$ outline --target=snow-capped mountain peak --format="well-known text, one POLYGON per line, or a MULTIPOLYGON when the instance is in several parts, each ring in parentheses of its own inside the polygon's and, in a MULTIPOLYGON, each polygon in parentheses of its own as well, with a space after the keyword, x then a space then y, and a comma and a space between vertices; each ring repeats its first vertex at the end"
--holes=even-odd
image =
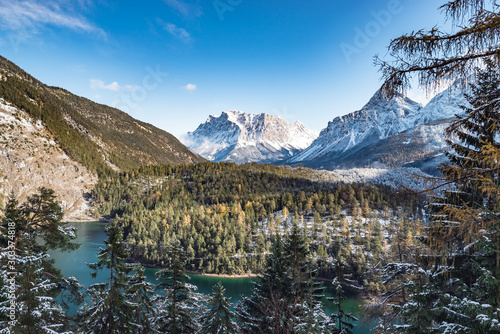
POLYGON ((417 159, 426 160, 441 155, 446 146, 443 136, 444 129, 448 126, 455 115, 463 114, 463 110, 460 106, 468 106, 465 96, 466 91, 461 82, 455 82, 442 92, 433 97, 425 107, 410 99, 399 95, 390 98, 377 92, 362 109, 346 115, 337 117, 331 121, 309 148, 288 160, 286 163, 312 167, 329 169, 343 167, 383 165, 388 166, 401 166, 407 163, 416 163, 417 159))
POLYGON ((317 132, 308 129, 299 121, 289 124, 279 117, 263 113, 255 115, 239 111, 225 111, 219 116, 209 116, 206 122, 202 124, 193 132, 189 132, 185 139, 185 144, 195 152, 212 161, 232 161, 240 163, 249 162, 273 162, 288 158, 308 147, 317 136, 317 132))
POLYGON ((333 121, 329 122, 327 127, 322 130, 318 138, 312 143, 310 147, 291 159, 290 162, 306 161, 327 154, 339 155, 355 146, 362 147, 414 126, 419 115, 422 105, 408 98, 398 95, 392 98, 389 98, 378 91, 361 110, 342 116, 336 117, 333 121))

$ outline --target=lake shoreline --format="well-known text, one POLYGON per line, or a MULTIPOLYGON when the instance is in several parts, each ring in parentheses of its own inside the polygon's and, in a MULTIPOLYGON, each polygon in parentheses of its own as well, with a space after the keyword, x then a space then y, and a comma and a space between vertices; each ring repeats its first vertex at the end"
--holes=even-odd
POLYGON ((236 278, 234 279, 241 278, 252 278, 259 277, 259 275, 257 274, 215 274, 203 273, 196 271, 190 271, 186 270, 186 273, 191 274, 193 274, 203 276, 212 277, 231 278, 236 278))
POLYGON ((67 224, 78 223, 93 223, 97 222, 102 223, 108 223, 112 222, 112 219, 104 218, 97 218, 90 216, 89 216, 85 218, 76 218, 67 220, 65 219, 62 221, 67 224))
MULTIPOLYGON (((88 287, 93 284, 106 282, 109 278, 109 272, 105 270, 99 272, 95 279, 91 278, 89 270, 86 263, 94 263, 98 260, 96 256, 100 248, 104 248, 104 242, 107 236, 103 227, 108 226, 104 220, 76 223, 75 227, 79 228, 77 238, 73 241, 81 244, 80 248, 71 253, 60 251, 52 253, 51 257, 56 261, 54 265, 61 270, 64 275, 68 277, 74 276, 78 278, 81 284, 88 287)), ((230 299, 233 306, 243 298, 251 296, 254 286, 253 281, 257 280, 259 276, 253 273, 245 273, 237 275, 227 275, 207 274, 200 271, 192 270, 187 270, 191 278, 188 282, 197 287, 197 292, 209 295, 213 292, 213 286, 220 281, 226 289, 225 296, 230 299)), ((351 313, 360 318, 359 324, 364 319, 362 313, 362 302, 365 298, 361 296, 352 296, 348 295, 342 305, 343 309, 348 313, 351 313)), ((158 284, 155 273, 160 269, 165 269, 161 266, 149 265, 142 265, 146 268, 144 275, 149 283, 154 284, 158 284)), ((324 286, 329 287, 325 291, 325 296, 330 297, 334 297, 334 292, 332 288, 331 280, 322 278, 325 282, 324 286)), ((336 311, 336 306, 330 302, 325 302, 323 306, 325 311, 328 315, 336 311)), ((360 330, 354 329, 354 333, 359 334, 368 334, 369 331, 359 326, 360 330)), ((78 310, 78 306, 72 304, 72 314, 76 314, 78 310)), ((132 257, 128 263, 137 262, 132 257)))
MULTIPOLYGON (((230 278, 251 278, 260 277, 258 276, 260 275, 251 273, 243 274, 223 274, 207 273, 203 273, 199 271, 189 270, 184 271, 188 274, 198 275, 203 276, 211 277, 230 278)), ((167 269, 167 268, 156 265, 148 264, 141 264, 141 263, 137 261, 140 265, 146 268, 157 269, 161 270, 163 269, 167 269)))
MULTIPOLYGON (((186 274, 197 275, 206 277, 227 278, 233 279, 254 278, 261 277, 261 275, 253 273, 239 274, 223 274, 207 273, 203 273, 199 271, 191 270, 186 270, 186 274)), ((369 304, 373 302, 373 295, 366 292, 362 290, 352 290, 351 292, 364 304, 369 304)), ((157 265, 148 264, 142 264, 140 265, 147 268, 163 270, 161 269, 168 269, 157 265)), ((332 278, 316 277, 315 280, 327 283, 331 283, 333 280, 332 278)))

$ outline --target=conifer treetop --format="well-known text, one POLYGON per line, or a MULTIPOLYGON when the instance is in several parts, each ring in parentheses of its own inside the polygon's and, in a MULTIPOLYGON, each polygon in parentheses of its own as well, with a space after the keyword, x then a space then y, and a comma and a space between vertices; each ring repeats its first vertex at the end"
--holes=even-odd
POLYGON ((382 92, 392 95, 398 92, 403 92, 410 87, 410 81, 413 74, 417 75, 419 85, 429 90, 435 90, 441 85, 457 79, 462 79, 462 85, 466 85, 469 78, 473 77, 477 74, 485 59, 489 59, 498 66, 500 62, 500 9, 495 0, 452 0, 439 7, 446 19, 451 25, 450 31, 443 31, 436 27, 428 30, 423 29, 406 34, 392 40, 388 48, 391 61, 384 60, 376 56, 374 62, 380 69, 384 82, 382 86, 382 92))

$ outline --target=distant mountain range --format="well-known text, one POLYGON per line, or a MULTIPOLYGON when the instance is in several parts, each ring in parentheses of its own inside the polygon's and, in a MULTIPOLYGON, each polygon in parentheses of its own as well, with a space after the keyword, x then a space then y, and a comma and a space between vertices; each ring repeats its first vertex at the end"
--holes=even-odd
POLYGON ((318 138, 305 151, 287 161, 290 163, 305 161, 311 161, 321 157, 327 156, 331 159, 343 156, 346 152, 368 146, 392 135, 406 130, 413 126, 419 116, 422 106, 408 98, 397 96, 391 99, 387 98, 377 92, 361 110, 342 116, 336 118, 328 124, 326 128, 322 130, 318 138))
POLYGON ((451 122, 456 114, 462 114, 461 105, 467 105, 463 90, 459 85, 455 84, 434 97, 425 107, 409 99, 398 95, 392 98, 388 98, 377 92, 361 110, 334 119, 321 132, 318 138, 304 151, 284 162, 291 165, 325 169, 360 167, 399 167, 407 165, 424 168, 428 165, 432 170, 445 158, 441 155, 447 146, 443 136, 444 130, 451 122))
POLYGON ((184 139, 185 144, 198 154, 211 161, 230 161, 240 163, 252 162, 269 163, 290 158, 306 148, 317 138, 318 133, 308 129, 299 121, 289 124, 280 117, 264 114, 255 115, 237 111, 224 112, 219 116, 211 116, 193 132, 189 132, 184 139))
POLYGON ((264 114, 254 115, 236 111, 224 112, 219 116, 211 116, 193 132, 188 133, 184 141, 193 151, 212 161, 254 162, 282 164, 332 170, 340 168, 369 167, 395 167, 408 166, 421 168, 432 172, 439 163, 445 160, 443 153, 447 145, 443 137, 443 132, 457 114, 462 114, 461 105, 467 105, 463 88, 457 83, 437 95, 425 106, 401 95, 389 98, 377 92, 362 109, 334 119, 318 135, 299 122, 288 124, 279 117, 264 114))

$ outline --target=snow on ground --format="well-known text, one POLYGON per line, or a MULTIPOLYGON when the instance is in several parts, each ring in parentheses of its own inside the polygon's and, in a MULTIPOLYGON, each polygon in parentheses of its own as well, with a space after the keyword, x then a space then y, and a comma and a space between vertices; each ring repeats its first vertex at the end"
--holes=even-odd
POLYGON ((345 183, 363 183, 384 184, 399 189, 408 189, 416 191, 421 191, 427 188, 428 183, 433 180, 433 177, 416 168, 406 168, 402 167, 400 168, 387 169, 383 168, 363 168, 339 169, 331 171, 312 171, 308 177, 312 180, 318 182, 345 183))

